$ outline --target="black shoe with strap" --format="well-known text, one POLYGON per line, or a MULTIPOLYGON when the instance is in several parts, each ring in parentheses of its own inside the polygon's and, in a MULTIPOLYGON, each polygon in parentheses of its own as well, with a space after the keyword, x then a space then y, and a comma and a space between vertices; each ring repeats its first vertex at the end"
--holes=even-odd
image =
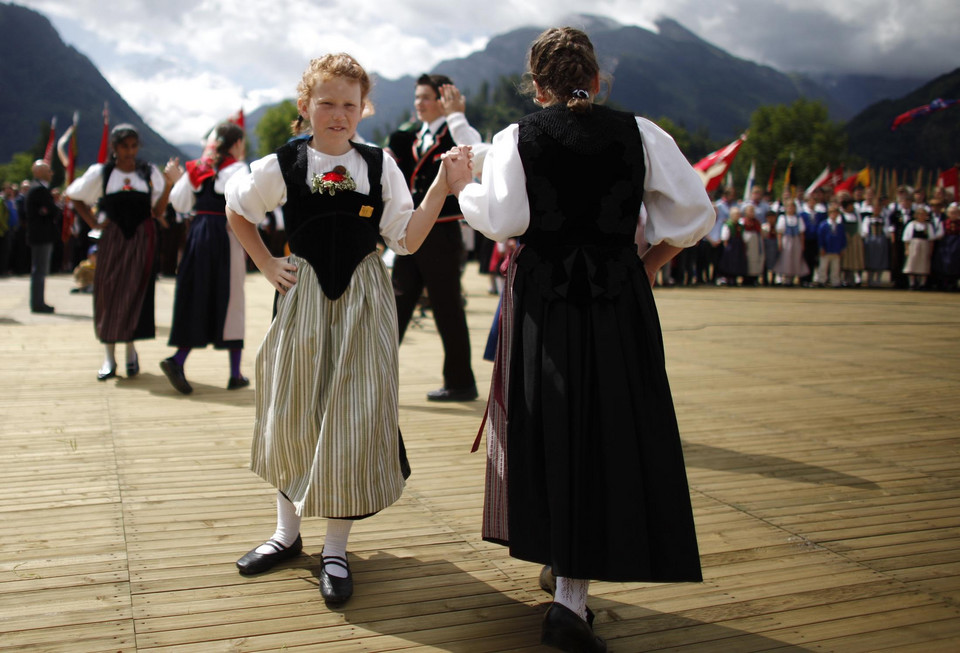
POLYGON ((550 604, 542 622, 541 643, 571 653, 604 653, 608 650, 603 639, 595 635, 590 625, 567 607, 555 602, 550 604))
POLYGON ((253 575, 267 571, 279 563, 294 557, 302 551, 302 540, 300 534, 290 546, 285 546, 272 538, 264 543, 274 550, 267 553, 257 553, 257 547, 246 554, 235 563, 242 575, 253 575))
POLYGON ((353 581, 348 562, 345 557, 331 555, 327 556, 321 552, 321 566, 319 576, 319 590, 327 605, 331 607, 336 607, 345 603, 353 595, 353 581), (346 570, 347 576, 343 578, 329 574, 326 569, 327 565, 334 565, 346 570))
MULTIPOLYGON (((540 572, 539 581, 539 585, 541 589, 552 596, 554 596, 556 591, 556 578, 550 565, 545 565, 540 572)), ((592 627, 595 619, 595 615, 589 607, 586 607, 587 623, 592 627)))
POLYGON ((193 389, 186 379, 183 367, 172 357, 160 361, 160 367, 174 388, 182 394, 188 394, 192 393, 193 389))

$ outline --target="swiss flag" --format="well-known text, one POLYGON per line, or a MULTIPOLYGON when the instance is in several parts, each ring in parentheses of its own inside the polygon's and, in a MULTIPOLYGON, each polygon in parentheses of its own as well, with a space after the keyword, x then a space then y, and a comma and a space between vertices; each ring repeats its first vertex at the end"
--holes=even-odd
POLYGON ((723 148, 708 155, 692 166, 701 178, 708 194, 716 190, 733 161, 743 143, 747 139, 745 134, 737 140, 723 148))
POLYGON ((948 191, 952 190, 953 196, 947 198, 951 201, 956 201, 960 200, 960 170, 955 166, 946 170, 939 175, 937 181, 937 186, 945 188, 948 191))

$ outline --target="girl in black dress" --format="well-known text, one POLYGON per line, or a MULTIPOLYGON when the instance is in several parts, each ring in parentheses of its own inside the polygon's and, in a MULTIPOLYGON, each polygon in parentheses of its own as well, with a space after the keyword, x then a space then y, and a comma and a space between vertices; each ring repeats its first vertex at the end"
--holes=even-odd
POLYGON ((712 227, 716 215, 699 178, 669 136, 649 121, 593 104, 600 82, 598 64, 589 38, 578 29, 566 28, 546 30, 531 46, 529 72, 537 102, 545 108, 498 133, 486 156, 481 184, 468 184, 459 195, 460 206, 469 224, 497 242, 515 236, 520 244, 511 262, 503 299, 500 339, 489 404, 488 465, 483 538, 509 546, 511 556, 545 565, 540 585, 556 593, 542 624, 542 642, 570 651, 605 651, 605 643, 593 633, 586 601, 589 579, 616 581, 701 581, 698 551, 678 429, 666 373, 660 328, 651 288, 656 272, 683 248, 697 243, 712 227), (641 205, 646 206, 645 240, 652 245, 639 257, 635 242, 641 205))

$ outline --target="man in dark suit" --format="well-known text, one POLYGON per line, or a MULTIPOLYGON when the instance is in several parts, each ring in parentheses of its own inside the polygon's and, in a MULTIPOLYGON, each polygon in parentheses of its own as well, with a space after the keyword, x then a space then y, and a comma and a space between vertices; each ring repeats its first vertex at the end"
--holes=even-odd
MULTIPOLYGON (((469 337, 461 293, 460 268, 464 249, 459 222, 462 218, 457 199, 451 194, 444 204, 437 222, 416 253, 395 258, 392 275, 398 313, 399 337, 401 341, 423 290, 427 289, 431 310, 444 346, 443 387, 427 393, 427 399, 433 401, 469 401, 477 398, 478 394, 472 369, 469 337)), ((457 145, 471 145, 481 140, 479 133, 470 126, 461 112, 445 115, 442 88, 454 89, 451 79, 441 75, 422 75, 415 86, 415 110, 421 123, 419 129, 397 131, 389 138, 389 146, 409 184, 415 207, 422 201, 441 164, 442 153, 457 145)))
POLYGON ((55 308, 46 304, 44 299, 45 277, 49 271, 54 244, 60 233, 61 210, 55 202, 49 186, 53 174, 50 165, 41 159, 33 163, 32 172, 34 180, 27 193, 24 204, 27 232, 27 241, 31 249, 31 311, 35 313, 53 313, 55 308))

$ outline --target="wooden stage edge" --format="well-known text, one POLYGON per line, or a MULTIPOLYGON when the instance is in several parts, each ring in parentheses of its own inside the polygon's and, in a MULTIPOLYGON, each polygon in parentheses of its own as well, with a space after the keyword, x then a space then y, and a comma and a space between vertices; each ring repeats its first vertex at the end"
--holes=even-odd
MULTIPOLYGON (((316 572, 326 524, 318 518, 303 521, 304 555, 257 578, 240 577, 233 561, 274 531, 275 491, 248 470, 254 389, 227 391, 228 355, 209 349, 191 352, 185 370, 196 391, 188 397, 175 393, 157 366, 166 355, 175 280, 162 278, 156 287, 157 339, 138 343, 142 373, 134 379, 95 380, 103 353, 93 334, 91 295, 72 294, 69 276, 52 276, 45 295, 57 313, 37 316, 28 311, 29 278, 0 278, 0 521, 0 651, 538 651, 542 608, 549 599, 537 586, 538 568, 479 538, 484 458, 469 451, 485 402, 433 404, 424 395, 441 384, 442 349, 431 316, 416 319, 401 348, 401 424, 414 473, 396 505, 355 525, 349 544, 356 594, 343 609, 329 610, 318 594, 316 572)), ((613 652, 890 651, 960 651, 960 294, 851 289, 693 287, 656 289, 673 392, 681 428, 705 577, 699 584, 591 584, 589 604, 596 614, 596 629, 613 652)), ((496 302, 473 263, 464 274, 474 370, 484 396, 492 366, 481 358, 496 302)), ((261 275, 247 276, 247 336, 243 370, 252 377, 254 354, 269 322, 272 293, 261 275)))

